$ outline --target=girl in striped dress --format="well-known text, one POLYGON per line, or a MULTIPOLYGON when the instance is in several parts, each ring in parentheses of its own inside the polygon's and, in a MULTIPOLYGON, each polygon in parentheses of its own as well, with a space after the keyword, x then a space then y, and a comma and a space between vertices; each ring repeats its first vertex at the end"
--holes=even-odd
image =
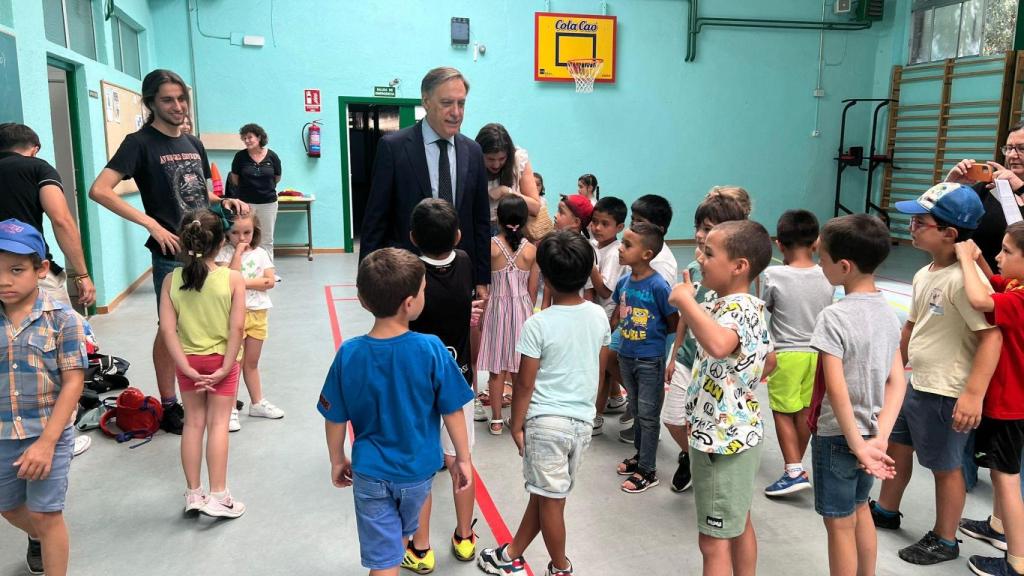
POLYGON ((511 400, 503 394, 504 384, 518 372, 520 357, 516 350, 522 326, 532 312, 536 296, 539 270, 535 263, 536 249, 524 236, 528 213, 526 202, 519 195, 507 195, 500 200, 497 207, 498 234, 491 239, 491 282, 490 293, 483 319, 481 344, 476 369, 489 371, 488 391, 492 415, 489 425, 490 434, 500 435, 503 429, 501 398, 511 400))

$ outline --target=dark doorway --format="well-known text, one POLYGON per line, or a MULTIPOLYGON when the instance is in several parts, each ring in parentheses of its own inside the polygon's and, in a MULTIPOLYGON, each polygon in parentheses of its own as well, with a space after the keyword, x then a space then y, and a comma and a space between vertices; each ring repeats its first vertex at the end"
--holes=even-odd
POLYGON ((349 104, 348 109, 349 149, 351 184, 353 238, 359 236, 371 185, 372 172, 379 140, 383 136, 400 129, 399 105, 349 104))

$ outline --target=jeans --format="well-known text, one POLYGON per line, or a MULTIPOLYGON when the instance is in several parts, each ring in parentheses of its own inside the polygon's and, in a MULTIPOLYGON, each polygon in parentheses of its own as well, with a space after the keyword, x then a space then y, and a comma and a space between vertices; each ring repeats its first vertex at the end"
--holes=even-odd
POLYGON ((353 489, 355 513, 362 566, 371 569, 384 569, 399 566, 403 558, 407 539, 415 533, 419 525, 419 513, 431 489, 433 477, 415 482, 396 482, 374 478, 353 472, 353 489))
POLYGON ((631 358, 619 355, 619 363, 623 384, 630 398, 629 409, 634 418, 633 428, 634 434, 634 445, 637 451, 638 468, 641 473, 650 473, 656 470, 656 454, 660 432, 660 416, 664 399, 664 378, 665 364, 664 357, 644 358, 631 358))
POLYGON ((182 266, 181 262, 171 255, 170 257, 160 254, 152 253, 152 277, 157 299, 157 308, 159 313, 160 298, 162 287, 165 278, 168 274, 172 273, 174 269, 182 266))

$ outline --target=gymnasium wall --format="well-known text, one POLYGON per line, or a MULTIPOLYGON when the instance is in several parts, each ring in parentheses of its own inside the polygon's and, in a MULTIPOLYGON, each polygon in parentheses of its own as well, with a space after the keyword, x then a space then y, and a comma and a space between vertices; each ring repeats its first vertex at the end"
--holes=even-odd
MULTIPOLYGON (((866 31, 825 33, 823 85, 827 95, 820 99, 820 137, 814 137, 819 33, 815 31, 706 28, 699 36, 696 62, 684 63, 688 1, 652 0, 608 2, 607 13, 618 16, 618 83, 597 86, 593 95, 576 95, 571 85, 533 82, 533 14, 537 11, 600 13, 599 1, 412 2, 396 0, 318 4, 314 16, 297 0, 254 0, 241 7, 238 3, 199 1, 202 30, 209 35, 258 34, 267 37, 263 48, 242 47, 195 33, 200 122, 203 131, 232 132, 248 121, 260 123, 270 134, 270 146, 282 157, 285 185, 317 194, 315 232, 318 247, 343 245, 340 179, 338 95, 371 96, 374 87, 400 77, 399 97, 417 98, 422 75, 432 66, 451 65, 460 68, 472 83, 463 130, 470 138, 487 122, 498 121, 508 128, 516 144, 529 150, 535 170, 544 173, 549 194, 575 192, 577 176, 589 172, 598 175, 602 193, 630 200, 648 192, 669 196, 678 214, 668 238, 692 238, 692 212, 710 185, 731 183, 745 185, 755 196, 755 216, 773 228, 776 218, 788 207, 807 207, 823 217, 830 215, 835 181, 834 155, 838 139, 840 100, 853 97, 886 97, 892 59, 903 45, 904 16, 891 1, 885 21, 866 31), (449 24, 451 16, 470 17, 473 41, 485 44, 488 52, 474 63, 472 50, 450 47, 449 24), (323 158, 307 160, 300 142, 300 126, 315 117, 324 119, 323 158), (304 88, 320 88, 324 103, 323 114, 304 113, 302 97, 304 88)), ((702 2, 701 16, 819 20, 823 6, 802 0, 702 2)), ((863 105, 851 113, 846 143, 867 145, 871 108, 863 105)), ((850 206, 863 205, 864 175, 848 170, 845 178, 850 206)), ((300 219, 278 224, 283 235, 296 233, 300 219)), ((222 166, 230 161, 231 153, 212 154, 222 166)))

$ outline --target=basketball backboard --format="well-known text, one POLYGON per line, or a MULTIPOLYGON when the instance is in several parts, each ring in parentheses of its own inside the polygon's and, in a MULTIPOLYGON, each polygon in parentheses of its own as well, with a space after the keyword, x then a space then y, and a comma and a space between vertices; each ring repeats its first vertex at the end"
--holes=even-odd
POLYGON ((567 60, 583 58, 601 58, 604 62, 595 82, 611 83, 615 81, 616 17, 586 14, 545 13, 539 11, 535 16, 535 80, 567 82, 574 81, 566 65, 567 60))

